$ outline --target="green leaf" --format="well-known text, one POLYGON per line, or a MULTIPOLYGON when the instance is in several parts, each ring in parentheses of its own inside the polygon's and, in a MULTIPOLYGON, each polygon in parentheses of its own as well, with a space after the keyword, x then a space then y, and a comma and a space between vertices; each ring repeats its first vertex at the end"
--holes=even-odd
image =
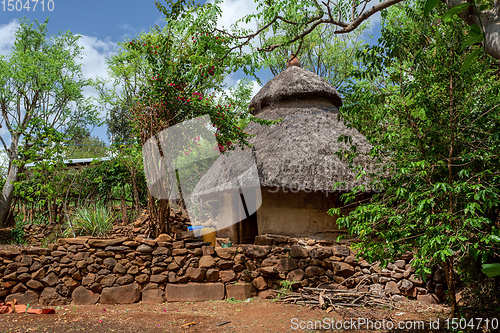
POLYGON ((469 68, 479 55, 482 50, 483 49, 477 49, 473 51, 467 56, 467 57, 464 62, 461 69, 461 73, 463 73, 469 69, 469 68))
POLYGON ((473 5, 470 3, 463 3, 465 4, 461 4, 450 9, 443 15, 442 20, 445 22, 450 21, 454 15, 459 13, 463 11, 465 9, 473 5))
POLYGON ((494 263, 492 264, 483 264, 482 267, 482 272, 488 276, 490 278, 497 276, 500 276, 500 263, 494 263))
POLYGON ((432 10, 437 4, 440 1, 438 0, 427 0, 425 4, 424 11, 424 15, 425 15, 429 14, 432 10))

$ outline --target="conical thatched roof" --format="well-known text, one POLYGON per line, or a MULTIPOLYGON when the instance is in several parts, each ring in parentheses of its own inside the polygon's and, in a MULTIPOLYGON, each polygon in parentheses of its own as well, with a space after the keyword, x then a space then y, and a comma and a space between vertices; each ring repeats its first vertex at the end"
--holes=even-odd
POLYGON ((296 66, 291 66, 284 71, 277 75, 266 84, 252 99, 249 106, 251 110, 252 114, 257 114, 267 106, 292 99, 309 99, 320 98, 328 100, 332 102, 334 106, 338 107, 342 105, 341 97, 333 86, 325 80, 316 74, 296 66))
MULTIPOLYGON (((346 190, 366 182, 365 180, 355 180, 356 173, 350 169, 347 161, 340 159, 334 154, 342 149, 348 149, 349 145, 337 141, 340 135, 352 136, 352 143, 358 145, 358 151, 367 152, 370 148, 369 141, 355 129, 349 128, 338 117, 337 107, 343 104, 341 99, 334 87, 312 72, 294 66, 287 69, 268 82, 252 100, 250 106, 254 108, 259 118, 271 120, 284 119, 281 123, 269 126, 261 126, 251 122, 247 128, 248 133, 255 135, 249 141, 255 147, 242 150, 238 148, 228 156, 220 157, 203 177, 194 190, 195 195, 215 193, 237 188, 236 184, 249 188, 256 177, 248 177, 252 172, 249 168, 253 159, 255 161, 261 186, 310 191, 331 191, 335 182, 346 182, 346 190)), ((360 158, 354 163, 367 165, 368 159, 360 158)))

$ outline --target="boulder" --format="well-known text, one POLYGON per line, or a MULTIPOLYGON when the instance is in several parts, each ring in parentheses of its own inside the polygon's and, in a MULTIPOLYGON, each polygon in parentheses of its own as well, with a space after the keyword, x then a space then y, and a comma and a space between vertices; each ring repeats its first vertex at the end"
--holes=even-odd
POLYGON ((309 257, 309 251, 305 248, 301 246, 295 245, 290 247, 290 256, 294 258, 305 258, 309 257))
POLYGON ((37 304, 39 301, 39 294, 33 291, 29 290, 25 291, 27 292, 21 293, 13 293, 5 297, 5 302, 9 302, 14 300, 15 298, 19 304, 37 304))
POLYGON ((57 291, 56 293, 56 288, 50 287, 46 287, 41 294, 39 300, 40 304, 46 306, 54 306, 70 304, 71 300, 69 297, 65 297, 61 296, 57 291))
POLYGON ((149 304, 156 304, 163 303, 166 299, 164 291, 160 289, 156 289, 150 288, 152 289, 147 289, 142 291, 142 302, 149 304))
POLYGON ((316 266, 309 266, 305 269, 305 273, 308 277, 321 276, 325 274, 325 270, 323 268, 316 266))
POLYGON ((335 262, 333 267, 333 271, 335 275, 340 276, 346 278, 352 276, 355 272, 355 268, 350 265, 344 262, 335 262))
POLYGON ((292 281, 302 281, 305 275, 305 272, 301 269, 299 268, 292 271, 287 274, 287 280, 292 281))
POLYGON ((226 283, 232 281, 236 279, 236 275, 234 271, 232 270, 222 270, 224 271, 220 271, 219 274, 220 280, 224 283, 226 283))
POLYGON ((215 266, 215 260, 212 256, 208 255, 206 255, 201 257, 198 264, 200 268, 211 268, 215 266))
POLYGON ((256 278, 252 281, 253 286, 259 290, 264 290, 268 288, 268 285, 264 278, 261 276, 260 276, 256 278))
POLYGON ((250 283, 238 283, 236 284, 227 284, 226 286, 226 290, 227 298, 233 298, 236 300, 244 300, 252 297, 256 295, 256 290, 254 286, 250 283))
POLYGON ((231 260, 234 258, 237 249, 234 247, 230 247, 226 248, 215 248, 215 251, 218 257, 223 258, 221 259, 231 260))
POLYGON ((189 283, 187 284, 167 284, 166 289, 166 297, 168 302, 178 301, 180 302, 197 301, 220 300, 224 299, 225 291, 224 284, 220 283, 189 283))
POLYGON ((189 279, 191 281, 197 282, 201 282, 203 281, 205 277, 206 269, 204 268, 200 268, 188 267, 185 274, 189 279))
POLYGON ((100 302, 102 304, 129 304, 134 303, 139 301, 141 295, 140 288, 138 284, 134 282, 134 283, 122 286, 116 287, 112 287, 104 288, 101 293, 100 302))
POLYGON ((99 299, 99 294, 97 294, 89 290, 82 286, 79 286, 73 291, 72 296, 73 302, 78 305, 92 305, 96 304, 99 299))

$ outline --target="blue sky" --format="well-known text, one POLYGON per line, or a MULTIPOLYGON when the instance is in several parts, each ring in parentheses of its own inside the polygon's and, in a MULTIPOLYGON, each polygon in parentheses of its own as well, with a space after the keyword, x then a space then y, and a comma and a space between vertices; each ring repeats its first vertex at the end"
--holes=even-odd
MULTIPOLYGON (((9 11, 8 5, 9 0, 5 0, 5 6, 0 0, 0 54, 7 55, 14 42, 14 34, 20 18, 26 17, 32 20, 36 19, 43 22, 47 17, 49 21, 48 28, 49 34, 54 35, 68 30, 82 36, 79 42, 84 48, 83 73, 87 78, 106 77, 106 58, 112 56, 118 49, 117 43, 132 38, 142 32, 146 32, 156 25, 163 25, 162 15, 157 9, 153 0, 119 0, 88 0, 82 1, 50 0, 50 8, 48 0, 44 0, 45 9, 43 12, 40 0, 34 10, 35 1, 30 0, 31 10, 9 11)), ((221 6, 223 14, 219 24, 227 27, 233 22, 245 15, 255 11, 255 3, 250 0, 225 0, 221 6)), ((92 135, 97 136, 108 142, 106 130, 103 126, 93 130, 92 135)), ((228 86, 236 84, 242 74, 234 74, 225 81, 228 86)), ((270 72, 263 71, 260 76, 264 84, 270 77, 270 72)), ((87 90, 85 95, 95 95, 95 91, 87 90)), ((5 129, 1 128, 0 135, 5 136, 5 129)), ((255 83, 255 93, 260 87, 255 83)), ((24 4, 28 0, 18 0, 24 4)), ((376 22, 379 16, 373 18, 376 22)), ((11 1, 15 5, 16 1, 11 1)))

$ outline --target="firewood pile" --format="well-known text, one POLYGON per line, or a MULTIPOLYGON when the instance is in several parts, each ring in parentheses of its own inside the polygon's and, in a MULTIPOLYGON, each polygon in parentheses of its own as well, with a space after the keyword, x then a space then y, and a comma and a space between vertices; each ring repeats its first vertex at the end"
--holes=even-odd
POLYGON ((318 288, 304 287, 295 292, 285 294, 278 298, 281 302, 301 305, 316 306, 325 309, 329 312, 337 307, 388 307, 395 308, 391 299, 384 295, 379 295, 368 292, 364 292, 353 290, 343 290, 318 288))

